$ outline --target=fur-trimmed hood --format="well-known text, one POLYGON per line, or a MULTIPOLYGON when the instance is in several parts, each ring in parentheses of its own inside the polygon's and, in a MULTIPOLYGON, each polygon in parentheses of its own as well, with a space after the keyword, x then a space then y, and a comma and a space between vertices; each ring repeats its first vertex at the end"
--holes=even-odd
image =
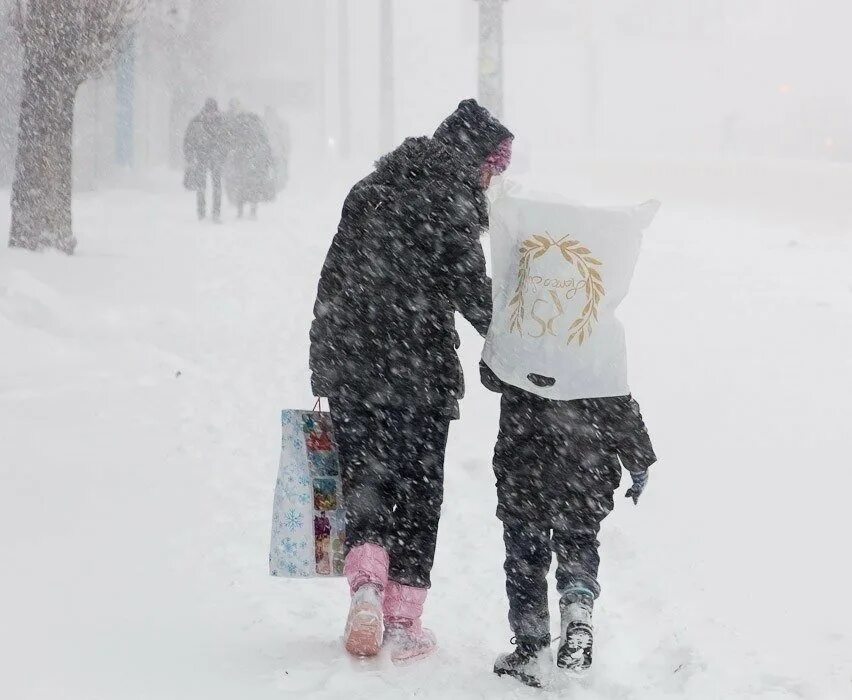
POLYGON ((425 180, 461 183, 479 189, 480 169, 488 156, 495 152, 504 141, 513 137, 511 132, 473 99, 468 99, 461 102, 453 113, 445 119, 435 132, 432 138, 424 137, 407 138, 400 146, 376 162, 376 178, 384 184, 404 185, 408 183, 421 183, 425 180))
POLYGON ((456 152, 458 158, 468 161, 477 168, 483 164, 488 156, 495 152, 503 141, 514 138, 512 132, 474 99, 467 99, 460 102, 456 110, 446 118, 434 133, 433 138, 443 143, 456 152))
POLYGON ((376 164, 376 170, 361 183, 363 195, 374 189, 398 192, 393 196, 384 193, 383 197, 395 197, 408 206, 424 208, 443 202, 450 202, 459 211, 466 210, 471 213, 461 215, 462 220, 477 221, 476 236, 484 234, 488 225, 488 203, 481 182, 479 168, 460 158, 458 152, 436 139, 427 137, 407 138, 398 148, 381 158, 376 164))
POLYGON ((397 148, 379 159, 375 165, 377 178, 385 184, 401 186, 421 184, 425 181, 437 181, 461 183, 475 187, 479 178, 478 166, 461 159, 456 151, 441 141, 424 136, 408 138, 397 148))

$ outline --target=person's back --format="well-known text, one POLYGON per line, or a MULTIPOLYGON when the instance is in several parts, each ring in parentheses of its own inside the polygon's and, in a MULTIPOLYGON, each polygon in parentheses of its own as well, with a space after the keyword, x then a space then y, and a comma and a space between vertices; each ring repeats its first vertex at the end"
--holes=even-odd
MULTIPOLYGON (((430 655, 436 648, 435 636, 420 623, 429 586, 443 496, 443 465, 448 433, 463 386, 455 348, 454 309, 460 310, 484 335, 491 315, 491 295, 479 235, 487 221, 483 169, 490 158, 512 135, 473 100, 465 100, 431 138, 409 139, 377 163, 376 170, 351 189, 321 275, 311 330, 312 383, 315 394, 328 397, 340 459, 346 517, 347 556, 344 569, 350 585, 350 609, 344 634, 344 647, 355 656, 374 656, 383 645, 390 648, 391 661, 402 664, 430 655)), ((494 162, 508 164, 506 157, 496 157, 494 162)))
POLYGON ((193 159, 205 168, 220 167, 224 163, 227 153, 224 118, 214 103, 209 100, 204 109, 191 120, 187 129, 184 144, 184 149, 187 160, 193 159))
POLYGON ((231 127, 235 160, 254 167, 267 167, 272 159, 272 150, 266 129, 261 119, 258 115, 248 112, 243 112, 233 118, 231 127))
POLYGON ((232 152, 227 175, 227 185, 229 198, 238 206, 238 216, 242 216, 244 204, 250 203, 252 216, 256 215, 257 203, 271 201, 275 195, 274 159, 268 136, 263 122, 259 116, 250 112, 242 111, 228 116, 227 129, 232 152))
POLYGON ((315 392, 320 396, 338 392, 358 396, 371 396, 389 405, 404 400, 453 406, 461 394, 460 369, 455 351, 454 308, 459 307, 484 333, 490 316, 490 290, 471 289, 471 266, 484 266, 478 237, 487 223, 486 203, 478 183, 478 172, 441 141, 425 137, 406 140, 400 147, 377 162, 376 170, 354 186, 344 205, 341 224, 328 255, 320 283, 315 319, 311 334, 315 392))
POLYGON ((221 176, 228 149, 224 120, 215 100, 211 98, 206 101, 203 110, 190 121, 184 137, 185 173, 184 186, 197 193, 197 212, 200 220, 206 216, 206 192, 208 172, 212 181, 213 191, 213 218, 218 221, 221 204, 221 176))

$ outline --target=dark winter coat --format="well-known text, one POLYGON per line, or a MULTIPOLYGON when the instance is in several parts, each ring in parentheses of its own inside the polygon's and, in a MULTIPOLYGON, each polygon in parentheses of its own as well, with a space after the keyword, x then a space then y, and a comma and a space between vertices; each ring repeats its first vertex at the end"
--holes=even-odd
POLYGON ((310 363, 315 395, 347 397, 366 403, 398 407, 412 403, 433 405, 454 414, 463 389, 454 312, 458 309, 484 336, 491 318, 491 290, 479 237, 487 225, 487 203, 479 182, 479 166, 509 132, 473 101, 464 101, 433 137, 409 138, 400 147, 377 162, 375 171, 353 187, 345 202, 339 227, 326 258, 319 284, 312 325, 310 363))
POLYGON ((256 114, 245 112, 229 117, 228 124, 231 152, 226 171, 226 190, 231 203, 260 202, 271 201, 275 196, 275 175, 273 151, 262 119, 256 114))
POLYGON ((214 111, 205 110, 194 117, 190 122, 184 135, 185 179, 185 185, 188 189, 195 190, 203 186, 207 170, 221 170, 227 157, 228 149, 228 139, 223 116, 218 110, 214 111))
POLYGON ((494 465, 498 495, 498 517, 506 523, 529 523, 557 528, 566 527, 577 513, 583 513, 590 521, 602 519, 613 507, 613 493, 620 483, 622 465, 632 472, 644 472, 657 460, 637 403, 630 395, 568 401, 550 400, 503 383, 499 434, 494 456, 494 465))

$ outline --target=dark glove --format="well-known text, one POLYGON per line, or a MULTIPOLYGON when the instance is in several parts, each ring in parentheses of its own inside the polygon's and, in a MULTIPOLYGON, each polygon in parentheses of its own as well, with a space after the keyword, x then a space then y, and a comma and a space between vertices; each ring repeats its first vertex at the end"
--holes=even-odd
POLYGON ((635 505, 638 505, 638 501, 648 482, 648 470, 644 470, 639 472, 630 472, 633 484, 627 491, 625 495, 628 498, 632 498, 635 505))

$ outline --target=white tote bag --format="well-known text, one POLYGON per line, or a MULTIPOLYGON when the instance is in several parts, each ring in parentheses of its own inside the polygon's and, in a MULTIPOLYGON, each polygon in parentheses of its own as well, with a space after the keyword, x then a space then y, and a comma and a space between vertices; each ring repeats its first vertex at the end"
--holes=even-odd
POLYGON ((637 206, 616 208, 587 207, 543 196, 506 194, 492 203, 490 232, 492 260, 494 314, 482 358, 501 381, 550 399, 564 400, 624 395, 629 394, 624 329, 614 313, 628 291, 640 249, 643 230, 651 223, 660 205, 653 200, 637 206))
POLYGON ((345 513, 342 496, 341 474, 330 415, 320 411, 284 410, 281 415, 282 439, 278 476, 275 490, 269 560, 270 573, 274 576, 296 578, 342 576, 345 553, 345 513))

